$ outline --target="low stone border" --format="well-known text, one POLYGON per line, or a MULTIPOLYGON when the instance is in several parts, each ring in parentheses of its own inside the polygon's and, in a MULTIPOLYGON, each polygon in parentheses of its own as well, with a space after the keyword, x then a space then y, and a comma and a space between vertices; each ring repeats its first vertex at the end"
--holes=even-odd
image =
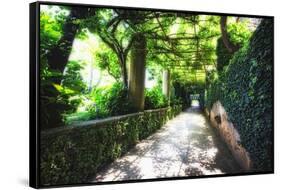
POLYGON ((171 119, 182 111, 182 107, 179 105, 176 106, 153 110, 147 110, 143 112, 129 114, 102 119, 83 122, 69 126, 65 126, 46 130, 41 132, 40 141, 40 183, 42 186, 57 185, 62 185, 72 183, 85 183, 92 179, 98 170, 122 155, 125 153, 138 142, 143 139, 146 138, 166 123, 168 119, 171 119))

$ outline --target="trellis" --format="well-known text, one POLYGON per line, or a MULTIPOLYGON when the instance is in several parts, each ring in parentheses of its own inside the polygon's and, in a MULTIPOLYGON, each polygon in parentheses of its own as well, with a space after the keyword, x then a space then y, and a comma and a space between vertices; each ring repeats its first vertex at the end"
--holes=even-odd
MULTIPOLYGON (((142 10, 140 11, 132 10, 114 9, 112 16, 108 21, 106 27, 105 32, 108 32, 111 43, 115 41, 119 47, 120 51, 115 51, 122 55, 122 42, 118 42, 116 38, 110 36, 116 32, 119 24, 122 24, 135 33, 142 33, 150 43, 146 50, 148 57, 151 56, 157 57, 157 64, 159 64, 165 69, 170 70, 172 74, 178 76, 180 81, 187 82, 185 81, 201 82, 205 81, 206 75, 208 71, 214 69, 216 64, 215 49, 215 45, 209 46, 207 42, 216 39, 221 35, 220 32, 209 32, 208 25, 211 22, 219 31, 219 17, 215 16, 199 15, 182 12, 164 12, 146 11, 142 10), (173 26, 180 28, 182 28, 180 32, 177 28, 174 33, 170 31, 173 26), (159 55, 163 55, 164 58, 159 58, 159 55), (208 33, 202 33, 205 29, 208 33)), ((131 48, 130 44, 133 40, 129 38, 129 43, 126 49, 131 48)), ((124 69, 125 60, 122 67, 122 71, 127 69, 124 69)), ((101 31, 98 33, 102 33, 101 38, 105 35, 101 31)), ((125 59, 127 52, 123 57, 125 59)), ((109 40, 103 39, 105 42, 109 40)), ((114 47, 114 44, 110 46, 114 47)))

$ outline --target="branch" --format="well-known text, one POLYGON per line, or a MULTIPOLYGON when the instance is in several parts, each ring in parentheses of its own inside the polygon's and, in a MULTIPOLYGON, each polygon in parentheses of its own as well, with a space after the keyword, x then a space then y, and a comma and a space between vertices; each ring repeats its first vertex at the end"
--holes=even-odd
POLYGON ((118 52, 118 51, 113 43, 102 34, 100 34, 104 32, 100 31, 99 34, 99 35, 103 42, 107 45, 116 53, 118 52))
POLYGON ((239 45, 234 45, 230 40, 229 36, 227 32, 227 16, 223 16, 221 17, 220 26, 221 24, 222 39, 225 46, 230 53, 233 53, 237 51, 240 47, 239 45))
POLYGON ((132 37, 131 38, 127 46, 124 50, 124 54, 126 58, 127 56, 127 55, 132 46, 133 43, 135 39, 136 38, 132 37))

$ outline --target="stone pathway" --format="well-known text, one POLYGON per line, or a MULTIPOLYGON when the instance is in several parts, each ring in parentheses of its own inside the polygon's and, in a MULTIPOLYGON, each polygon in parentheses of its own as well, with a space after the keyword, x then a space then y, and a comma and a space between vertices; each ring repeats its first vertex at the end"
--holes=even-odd
POLYGON ((187 176, 194 176, 233 173, 241 173, 241 170, 231 155, 225 144, 221 141, 202 113, 195 107, 194 107, 187 110, 171 120, 164 126, 154 134, 139 143, 125 155, 115 161, 98 173, 93 181, 95 182, 104 181, 114 181, 127 180, 146 179, 172 177, 187 176))

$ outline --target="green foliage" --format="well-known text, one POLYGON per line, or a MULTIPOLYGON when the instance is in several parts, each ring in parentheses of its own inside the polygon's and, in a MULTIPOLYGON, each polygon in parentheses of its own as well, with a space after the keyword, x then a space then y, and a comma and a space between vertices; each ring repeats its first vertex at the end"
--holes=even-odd
POLYGON ((210 110, 212 108, 213 104, 214 103, 219 100, 221 100, 222 86, 223 85, 219 79, 215 79, 210 85, 208 89, 207 90, 207 94, 205 107, 209 109, 210 110))
MULTIPOLYGON (((248 23, 245 19, 245 21, 241 21, 237 22, 237 21, 229 23, 227 26, 227 30, 230 40, 234 45, 238 45, 241 47, 245 46, 248 42, 252 34, 252 33, 248 27, 248 23)), ((222 37, 219 37, 217 41, 216 53, 217 57, 217 70, 219 74, 223 71, 224 67, 228 65, 233 56, 233 53, 230 53, 225 46, 223 42, 222 37)))
POLYGON ((109 116, 109 115, 106 104, 107 104, 108 98, 108 93, 110 89, 106 88, 105 88, 99 87, 101 88, 97 88, 90 94, 93 103, 87 107, 87 110, 90 114, 91 115, 89 119, 94 119, 103 118, 109 116))
POLYGON ((250 154, 250 156, 254 164, 252 169, 260 172, 261 171, 272 171, 273 164, 272 161, 272 145, 273 141, 272 137, 273 123, 272 117, 273 101, 273 48, 273 23, 272 19, 264 19, 255 32, 249 43, 249 45, 242 48, 235 54, 227 68, 222 73, 220 78, 212 84, 208 92, 207 106, 210 108, 215 101, 220 100, 227 112, 230 120, 238 130, 241 137, 242 144, 250 154))
POLYGON ((140 140, 147 137, 165 124, 168 119, 170 119, 181 112, 181 106, 175 106, 171 108, 153 111, 149 111, 126 117, 117 121, 112 122, 110 121, 99 126, 91 125, 81 127, 65 128, 59 131, 50 131, 47 133, 41 135, 40 172, 40 181, 42 186, 55 185, 60 185, 74 183, 82 183, 89 182, 96 173, 101 167, 119 157, 127 151, 140 140))
POLYGON ((149 90, 147 88, 145 91, 145 109, 154 109, 166 107, 168 106, 168 99, 164 96, 160 87, 158 86, 156 86, 149 90))
POLYGON ((182 105, 185 107, 183 108, 186 108, 186 106, 184 106, 185 104, 184 105, 184 100, 182 98, 174 96, 171 96, 170 99, 170 106, 182 105))
POLYGON ((42 57, 46 56, 46 55, 51 48, 57 43, 60 38, 62 34, 62 26, 66 19, 65 12, 61 12, 58 14, 53 15, 49 13, 46 13, 41 11, 40 14, 40 56, 42 57))
POLYGON ((80 74, 80 70, 84 67, 80 62, 69 61, 64 74, 56 71, 51 70, 48 65, 48 61, 47 56, 50 51, 58 42, 62 35, 62 30, 63 24, 66 19, 66 11, 57 11, 60 12, 55 14, 44 12, 40 12, 40 80, 40 112, 41 110, 40 118, 41 128, 50 128, 59 126, 64 125, 63 120, 63 114, 74 112, 81 101, 79 96, 84 92, 86 87, 84 83, 80 74), (58 82, 62 80, 63 78, 62 83, 58 82))
POLYGON ((41 124, 42 128, 49 128, 56 127, 64 125, 64 114, 75 112, 77 107, 81 102, 81 97, 82 93, 86 90, 86 86, 82 80, 80 73, 80 69, 82 68, 82 63, 72 61, 68 63, 66 71, 63 76, 60 72, 50 70, 47 64, 42 64, 40 68, 41 73, 40 74, 41 79, 40 84, 40 91, 41 97, 40 101, 41 107, 41 115, 40 113, 41 120, 41 124), (59 78, 64 78, 61 84, 54 83, 59 78))
POLYGON ((63 76, 61 73, 54 71, 50 70, 47 65, 42 65, 40 69, 41 69, 41 76, 40 89, 41 97, 40 101, 41 107, 41 122, 42 128, 50 128, 64 125, 64 115, 68 113, 68 114, 76 111, 76 109, 81 102, 81 96, 86 89, 86 86, 81 77, 80 71, 83 67, 81 63, 73 61, 69 61, 66 71, 63 76), (54 83, 57 78, 64 78, 61 84, 54 83))
POLYGON ((217 58, 217 70, 218 72, 222 72, 224 67, 228 65, 231 58, 232 58, 233 54, 228 51, 223 42, 222 37, 220 37, 217 41, 217 46, 216 50, 217 58))
POLYGON ((236 45, 243 45, 248 42, 252 34, 252 33, 248 27, 248 25, 249 23, 245 20, 237 22, 233 22, 227 25, 227 31, 228 31, 231 42, 235 44, 236 45))
MULTIPOLYGON (((174 98, 172 98, 171 103, 175 100, 172 99, 176 99, 175 101, 177 102, 181 102, 181 106, 182 104, 184 108, 190 107, 191 106, 191 102, 190 95, 193 94, 200 94, 204 92, 205 90, 205 85, 201 83, 188 83, 184 84, 184 85, 176 81, 175 80, 173 84, 175 91, 175 93, 174 98)), ((199 102, 202 102, 204 104, 202 100, 199 102)))
POLYGON ((205 93, 207 92, 203 91, 199 94, 199 105, 201 109, 204 109, 206 104, 205 103, 205 93))
POLYGON ((118 83, 113 84, 113 86, 109 88, 98 88, 96 89, 92 92, 91 97, 93 101, 93 105, 88 108, 88 112, 89 111, 91 115, 91 119, 103 118, 106 117, 111 116, 122 115, 134 112, 136 111, 133 107, 131 102, 128 97, 128 93, 127 90, 123 84, 119 82, 120 83, 116 82, 118 83))
POLYGON ((67 64, 65 73, 64 73, 63 77, 62 86, 67 87, 71 89, 77 93, 81 93, 85 92, 87 87, 85 83, 84 83, 81 75, 80 72, 84 67, 83 68, 83 63, 75 61, 69 61, 67 64))
POLYGON ((96 55, 96 60, 98 67, 102 70, 106 70, 118 83, 121 77, 121 70, 118 61, 118 59, 115 53, 111 50, 107 48, 101 48, 99 52, 96 55))
POLYGON ((121 115, 131 113, 136 111, 133 107, 131 102, 128 97, 128 92, 123 83, 115 83, 110 90, 107 97, 107 104, 106 104, 108 112, 110 116, 121 115))

